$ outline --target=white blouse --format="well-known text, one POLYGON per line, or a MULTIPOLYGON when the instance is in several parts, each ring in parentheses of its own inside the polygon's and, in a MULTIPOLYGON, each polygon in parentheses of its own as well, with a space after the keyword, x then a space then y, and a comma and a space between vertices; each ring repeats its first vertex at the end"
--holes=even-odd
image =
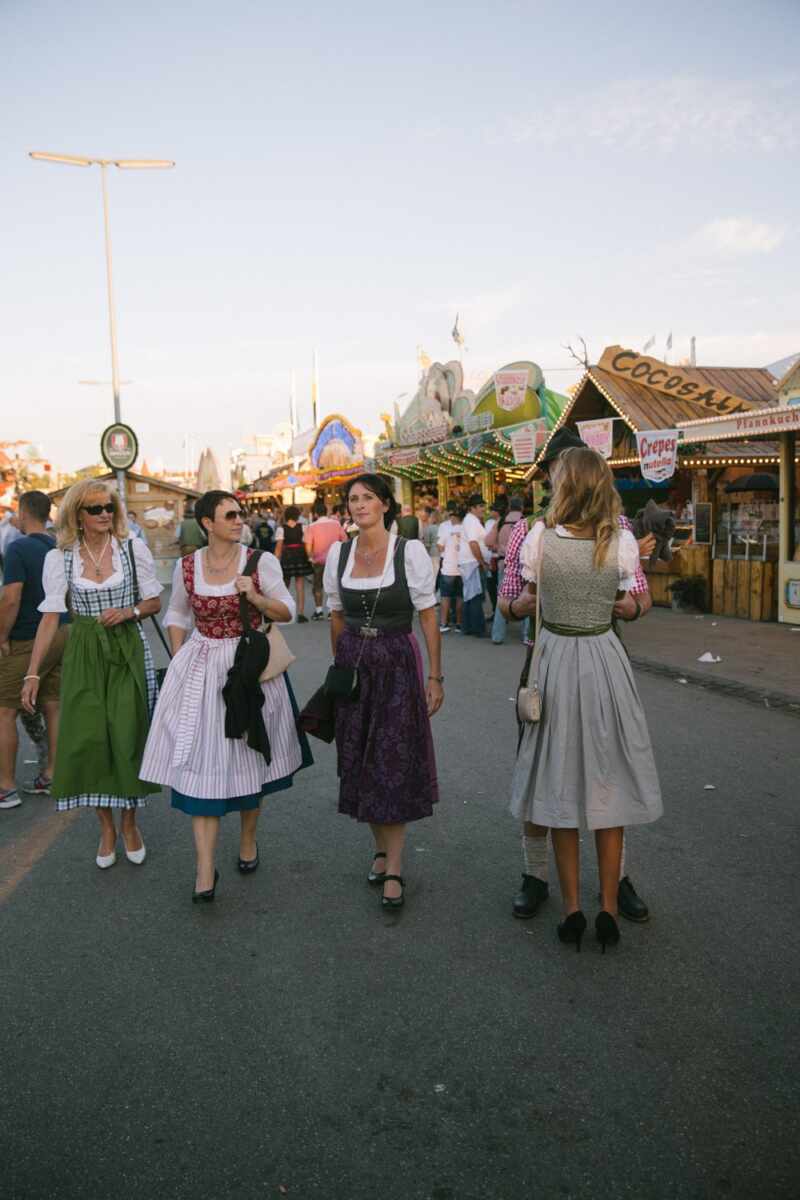
MULTIPOLYGON (((43 569, 42 582, 45 598, 39 606, 39 612, 66 612, 67 582, 63 550, 53 548, 45 557, 43 569)), ((140 537, 132 537, 131 542, 136 566, 140 598, 144 600, 158 596, 163 589, 156 576, 155 564, 151 553, 145 542, 140 537)), ((79 542, 73 546, 73 586, 78 588, 93 589, 112 587, 121 583, 124 579, 120 543, 112 538, 112 575, 100 582, 85 576, 83 560, 79 552, 79 542)))
MULTIPOLYGON (((295 620, 296 606, 284 582, 281 566, 273 554, 263 552, 258 563, 258 580, 262 594, 285 605, 290 613, 290 621, 295 620)), ((193 627, 193 615, 189 598, 185 589, 181 559, 178 559, 173 574, 171 599, 163 623, 165 627, 172 626, 186 630, 193 627)), ((203 564, 207 550, 203 548, 194 552, 194 585, 196 593, 203 596, 216 596, 233 595, 236 591, 233 581, 222 584, 211 584, 206 581, 203 571, 203 564)), ((241 546, 238 570, 241 574, 247 560, 247 549, 241 546)))
MULTIPOLYGON (((406 541, 405 554, 405 571, 411 599, 415 609, 421 611, 435 606, 435 578, 431 559, 421 540, 414 539, 406 541)), ((383 574, 367 578, 351 578, 358 541, 356 537, 345 569, 342 582, 346 587, 361 590, 374 590, 381 586, 388 589, 395 581, 394 564, 393 560, 397 535, 390 532, 383 574)), ((338 566, 342 543, 337 542, 331 546, 326 559, 323 580, 328 606, 333 611, 339 612, 343 610, 338 581, 338 566)))
MULTIPOLYGON (((639 565, 639 553, 638 544, 633 534, 628 530, 620 528, 618 543, 619 590, 628 591, 634 586, 636 569, 639 565)), ((527 535, 520 550, 520 559, 522 578, 528 581, 536 581, 541 561, 543 544, 542 539, 545 528, 544 522, 537 521, 527 535)), ((564 526, 558 525, 554 528, 559 536, 569 538, 575 537, 564 526)))

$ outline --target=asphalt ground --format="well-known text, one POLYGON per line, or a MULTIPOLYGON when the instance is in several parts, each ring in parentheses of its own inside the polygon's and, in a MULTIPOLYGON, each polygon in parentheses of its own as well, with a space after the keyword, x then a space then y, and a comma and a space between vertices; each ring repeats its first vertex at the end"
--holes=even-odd
MULTIPOLYGON (((629 836, 628 871, 654 914, 644 927, 623 923, 621 945, 604 956, 589 936, 580 955, 557 942, 558 888, 551 868, 551 899, 531 922, 512 920, 510 903, 521 873, 518 831, 506 808, 516 738, 511 701, 522 655, 515 635, 503 648, 449 634, 445 643, 446 703, 435 724, 442 799, 433 819, 409 828, 406 909, 387 917, 365 879, 370 862, 369 833, 337 813, 333 749, 314 741, 316 765, 267 805, 260 827, 261 870, 251 878, 237 875, 237 818, 223 822, 217 901, 211 906, 192 906, 193 859, 189 821, 155 797, 141 819, 149 854, 144 866, 97 871, 95 818, 56 816, 48 798, 29 797, 23 807, 0 814, 0 1077, 0 1195, 6 1200, 333 1198, 337 1200, 510 1200, 521 1196, 614 1198, 796 1197, 800 1192, 798 1121, 798 728, 796 718, 645 673, 638 676, 661 771, 666 816, 629 836)), ((327 665, 327 624, 289 630, 298 659, 291 673, 301 703, 318 684, 327 665)), ((593 846, 584 838, 585 907, 591 923, 597 908, 593 846)))

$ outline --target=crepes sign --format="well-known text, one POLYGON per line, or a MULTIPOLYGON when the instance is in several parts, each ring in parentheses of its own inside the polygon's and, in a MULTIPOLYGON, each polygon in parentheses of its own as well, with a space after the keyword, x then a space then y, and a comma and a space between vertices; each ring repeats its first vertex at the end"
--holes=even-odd
POLYGON ((663 482, 674 476, 677 460, 677 451, 679 438, 677 429, 640 432, 636 434, 641 473, 644 478, 655 483, 663 482))
POLYGON ((673 367, 658 360, 618 346, 613 346, 605 350, 598 366, 620 377, 645 385, 665 394, 697 405, 709 415, 717 414, 725 416, 751 410, 755 407, 752 402, 718 388, 711 387, 704 379, 690 368, 673 367))

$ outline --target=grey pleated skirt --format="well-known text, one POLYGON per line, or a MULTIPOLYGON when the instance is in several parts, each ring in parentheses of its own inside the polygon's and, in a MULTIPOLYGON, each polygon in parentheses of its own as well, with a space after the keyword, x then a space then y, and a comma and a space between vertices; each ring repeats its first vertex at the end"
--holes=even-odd
POLYGON ((541 721, 525 728, 512 782, 511 812, 519 819, 548 827, 598 829, 649 823, 663 815, 661 792, 646 720, 626 652, 613 630, 597 636, 576 637, 562 636, 541 628, 542 647, 538 676, 542 705, 541 721))

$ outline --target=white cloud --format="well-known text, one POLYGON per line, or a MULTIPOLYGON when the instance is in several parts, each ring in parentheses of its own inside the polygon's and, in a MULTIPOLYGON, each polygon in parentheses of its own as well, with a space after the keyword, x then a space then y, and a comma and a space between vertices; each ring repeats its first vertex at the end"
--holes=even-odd
POLYGON ((721 254, 728 256, 736 256, 769 253, 773 251, 784 241, 786 229, 763 222, 759 222, 747 217, 727 217, 712 221, 703 226, 691 239, 697 250, 721 254))
POLYGON ((502 126, 488 131, 490 141, 509 141, 550 147, 562 144, 574 147, 592 141, 622 149, 648 148, 663 151, 696 149, 773 151, 791 149, 800 145, 800 113, 796 98, 795 79, 744 82, 677 76, 661 80, 639 79, 616 81, 600 88, 573 91, 568 98, 551 101, 545 98, 539 108, 508 118, 502 126))

